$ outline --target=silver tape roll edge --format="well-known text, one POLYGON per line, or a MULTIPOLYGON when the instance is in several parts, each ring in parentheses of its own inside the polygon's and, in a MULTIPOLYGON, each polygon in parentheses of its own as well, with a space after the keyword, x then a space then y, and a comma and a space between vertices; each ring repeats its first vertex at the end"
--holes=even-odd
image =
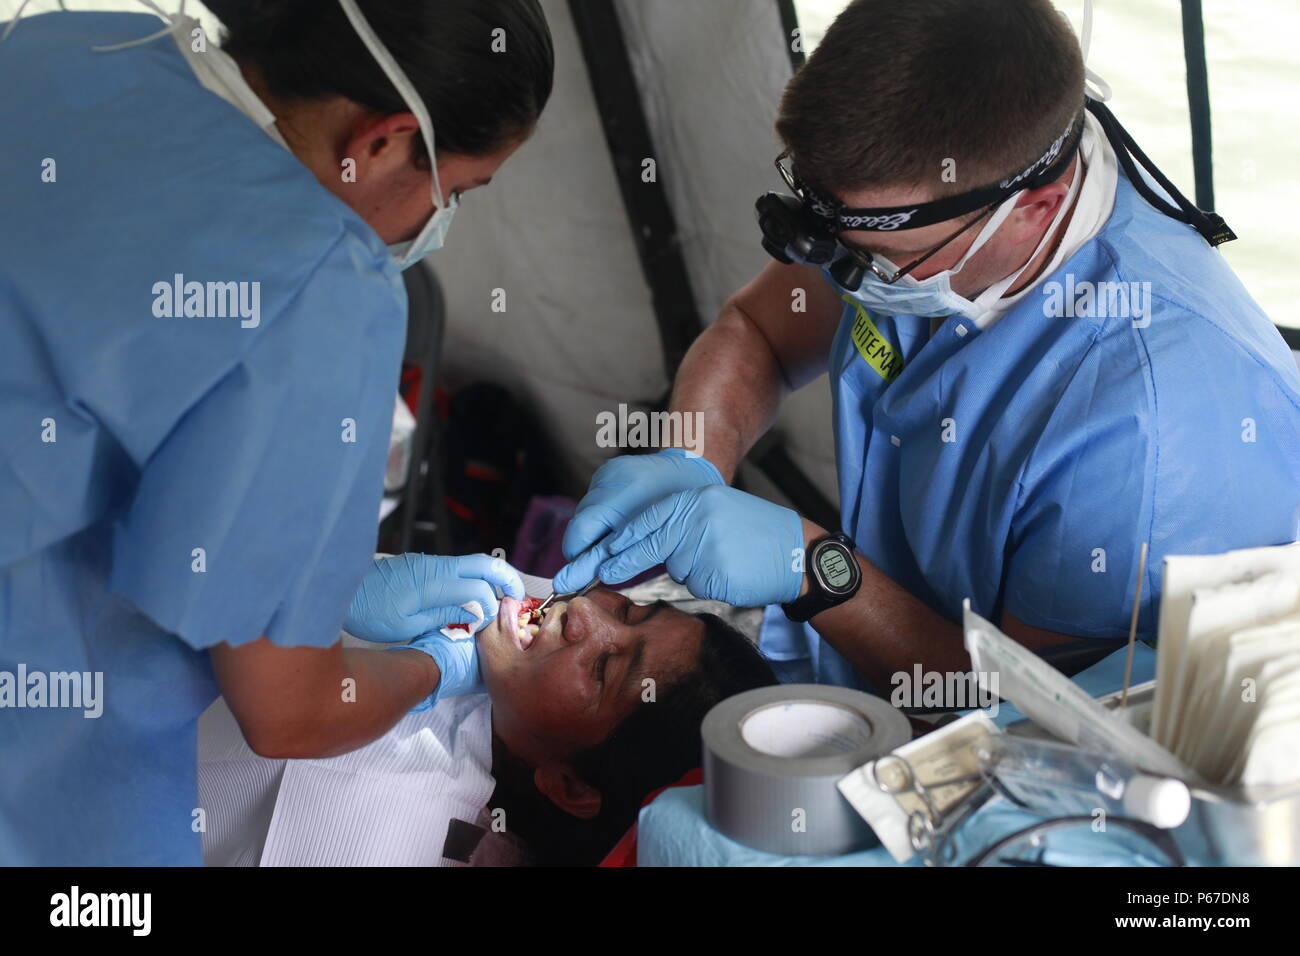
POLYGON ((869 827, 838 790, 837 782, 847 773, 909 741, 912 732, 905 716, 885 701, 859 691, 830 685, 790 684, 765 687, 735 695, 717 704, 707 715, 701 727, 706 818, 717 831, 752 848, 785 855, 838 855, 864 849, 878 842, 869 827))

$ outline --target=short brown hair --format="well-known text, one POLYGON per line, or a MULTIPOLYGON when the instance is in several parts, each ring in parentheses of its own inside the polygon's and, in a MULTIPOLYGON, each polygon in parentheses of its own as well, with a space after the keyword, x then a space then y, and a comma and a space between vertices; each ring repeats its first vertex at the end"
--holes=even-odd
POLYGON ((812 56, 787 85, 780 107, 776 130, 792 154, 796 173, 807 183, 832 193, 886 186, 932 186, 936 197, 966 192, 1019 172, 1038 159, 1079 113, 1084 103, 1084 68, 1079 44, 1067 20, 1046 0, 854 0, 837 18, 812 56), (955 162, 955 182, 942 178, 947 159, 955 162))

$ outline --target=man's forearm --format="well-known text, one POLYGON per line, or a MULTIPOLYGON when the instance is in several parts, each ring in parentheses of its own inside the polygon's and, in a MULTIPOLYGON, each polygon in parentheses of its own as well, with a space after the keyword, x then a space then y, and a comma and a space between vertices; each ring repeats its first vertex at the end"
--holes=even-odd
MULTIPOLYGON (((816 615, 811 622, 821 636, 879 691, 884 692, 891 686, 892 675, 920 663, 925 670, 946 673, 964 672, 970 668, 969 656, 965 650, 960 626, 934 611, 877 568, 861 554, 855 554, 863 577, 858 593, 845 603, 816 615)), ((825 530, 804 518, 805 545, 826 534, 825 530)))
POLYGON ((732 305, 696 340, 682 362, 674 385, 670 410, 702 413, 702 445, 697 449, 718 468, 728 483, 733 479, 738 464, 756 440, 771 426, 787 389, 778 364, 765 337, 732 305))
MULTIPOLYGON (((739 463, 759 436, 770 426, 789 387, 767 339, 739 309, 729 305, 714 324, 698 338, 683 361, 673 391, 671 410, 704 413, 703 453, 730 483, 739 463)), ((880 687, 888 687, 891 674, 920 662, 929 669, 960 671, 970 668, 959 626, 936 613, 858 554, 864 582, 855 598, 812 619, 813 626, 858 672, 880 687)), ((805 544, 827 533, 804 518, 805 544)))
POLYGON ((815 617, 811 623, 821 636, 879 691, 888 691, 894 673, 909 672, 918 662, 926 672, 957 673, 969 670, 970 660, 963 643, 961 627, 929 608, 861 556, 856 555, 864 578, 858 594, 852 599, 815 617))

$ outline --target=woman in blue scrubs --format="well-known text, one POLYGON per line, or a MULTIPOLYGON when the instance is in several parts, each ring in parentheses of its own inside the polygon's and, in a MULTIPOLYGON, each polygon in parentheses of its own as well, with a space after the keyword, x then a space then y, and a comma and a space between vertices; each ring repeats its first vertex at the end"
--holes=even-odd
MULTIPOLYGON (((227 29, 220 49, 188 18, 173 15, 163 30, 150 14, 51 13, 14 22, 0 45, 0 117, 7 143, 0 155, 0 329, 0 825, 0 864, 198 864, 206 814, 195 793, 195 728, 198 715, 223 691, 254 750, 272 757, 342 753, 377 737, 419 702, 466 687, 474 675, 435 655, 344 651, 336 642, 345 611, 370 563, 407 311, 400 271, 440 245, 460 195, 485 183, 530 134, 551 91, 553 56, 547 24, 536 0, 209 2, 227 29)), ((500 562, 474 557, 417 559, 373 569, 352 610, 348 628, 394 641, 462 618, 471 598, 495 613, 495 587, 523 596, 517 576, 500 562)))

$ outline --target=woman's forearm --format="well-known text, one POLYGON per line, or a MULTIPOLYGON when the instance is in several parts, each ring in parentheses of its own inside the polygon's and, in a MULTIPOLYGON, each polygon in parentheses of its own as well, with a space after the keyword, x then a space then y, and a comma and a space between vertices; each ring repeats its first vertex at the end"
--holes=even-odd
POLYGON ((301 728, 294 756, 334 756, 368 744, 388 731, 417 704, 435 691, 440 679, 439 667, 430 655, 414 650, 399 651, 353 648, 343 648, 344 667, 326 686, 338 688, 333 701, 309 714, 306 726, 301 728))
POLYGON ((328 648, 278 647, 263 639, 234 649, 224 644, 211 650, 214 672, 250 748, 262 756, 281 758, 325 757, 347 752, 377 739, 438 686, 440 675, 434 659, 421 652, 344 648, 340 642, 328 648))

